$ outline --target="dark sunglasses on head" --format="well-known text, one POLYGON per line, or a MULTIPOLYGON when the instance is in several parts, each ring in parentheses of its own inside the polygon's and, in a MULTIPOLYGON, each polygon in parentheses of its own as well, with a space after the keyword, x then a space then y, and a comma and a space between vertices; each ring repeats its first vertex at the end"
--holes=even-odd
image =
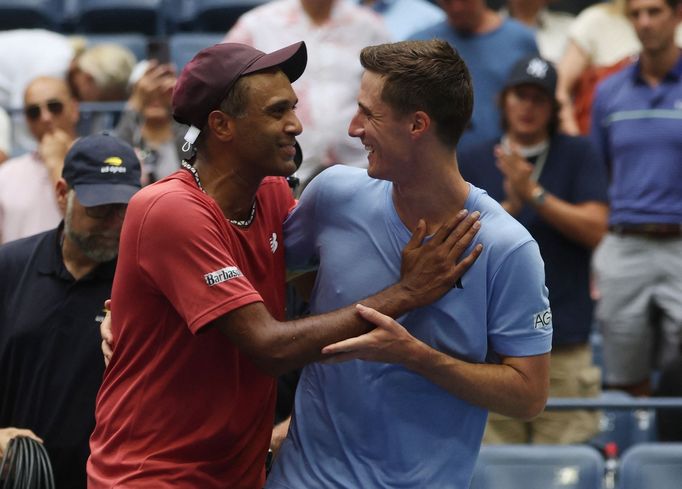
MULTIPOLYGON (((30 120, 35 121, 41 117, 42 108, 42 104, 33 104, 25 107, 24 112, 26 117, 30 120)), ((53 99, 47 101, 44 105, 51 114, 57 116, 61 114, 64 108, 64 103, 59 100, 53 99)))
POLYGON ((121 218, 125 217, 127 206, 126 204, 107 204, 105 205, 85 207, 85 211, 86 215, 92 218, 97 219, 103 219, 108 217, 113 214, 121 218))

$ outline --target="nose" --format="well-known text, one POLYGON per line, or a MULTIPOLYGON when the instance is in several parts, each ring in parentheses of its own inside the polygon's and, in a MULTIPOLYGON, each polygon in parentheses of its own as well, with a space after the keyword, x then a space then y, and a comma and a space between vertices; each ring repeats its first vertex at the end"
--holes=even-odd
POLYGON ((290 119, 285 127, 286 132, 290 134, 297 135, 301 134, 303 130, 302 124, 296 114, 292 111, 290 119))
POLYGON ((40 121, 43 123, 49 124, 53 121, 54 117, 52 113, 47 107, 46 105, 42 105, 41 107, 40 116, 40 121))
POLYGON ((349 125, 348 132, 349 136, 354 137, 362 137, 364 133, 364 129, 361 120, 361 115, 359 109, 355 114, 351 120, 349 125))

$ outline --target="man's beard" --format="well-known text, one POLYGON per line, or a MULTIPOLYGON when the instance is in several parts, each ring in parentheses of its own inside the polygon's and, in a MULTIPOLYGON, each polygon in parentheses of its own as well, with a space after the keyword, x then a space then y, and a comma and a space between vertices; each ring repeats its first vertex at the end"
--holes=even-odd
POLYGON ((72 190, 68 197, 64 223, 64 232, 78 247, 85 256, 98 263, 103 263, 112 260, 117 257, 118 253, 119 236, 118 233, 110 230, 96 233, 80 233, 72 229, 72 225, 73 203, 75 194, 72 190), (107 238, 117 238, 113 240, 107 239, 105 244, 100 241, 102 237, 107 238))

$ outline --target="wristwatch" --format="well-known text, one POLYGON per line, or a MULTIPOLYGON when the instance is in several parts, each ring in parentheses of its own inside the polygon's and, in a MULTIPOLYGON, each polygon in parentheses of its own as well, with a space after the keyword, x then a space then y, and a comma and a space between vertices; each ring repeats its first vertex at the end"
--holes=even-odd
POLYGON ((530 201, 532 205, 537 206, 542 205, 545 201, 547 192, 542 186, 538 185, 532 190, 530 201))

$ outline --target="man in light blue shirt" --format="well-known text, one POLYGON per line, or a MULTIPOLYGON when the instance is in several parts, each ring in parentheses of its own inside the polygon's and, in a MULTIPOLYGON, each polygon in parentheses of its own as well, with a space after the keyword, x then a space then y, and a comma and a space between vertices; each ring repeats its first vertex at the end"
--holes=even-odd
POLYGON ((360 488, 468 488, 489 409, 514 417, 529 418, 542 411, 547 395, 552 326, 543 266, 537 245, 525 229, 483 191, 464 182, 456 165, 455 146, 472 113, 472 87, 466 65, 446 41, 414 41, 364 48, 360 58, 365 69, 358 99, 359 108, 348 129, 352 136, 360 138, 368 153, 368 171, 338 166, 326 170, 309 185, 284 227, 288 267, 302 267, 320 263, 311 303, 312 313, 329 311, 384 288, 400 276, 401 254, 412 234, 439 242, 438 226, 463 210, 480 214, 481 228, 468 250, 482 249, 482 254, 452 290, 432 305, 414 310, 395 321, 368 308, 358 307, 358 313, 378 327, 365 335, 326 347, 323 352, 341 363, 315 363, 304 368, 297 390, 293 421, 268 480, 268 489, 327 487, 360 488))

